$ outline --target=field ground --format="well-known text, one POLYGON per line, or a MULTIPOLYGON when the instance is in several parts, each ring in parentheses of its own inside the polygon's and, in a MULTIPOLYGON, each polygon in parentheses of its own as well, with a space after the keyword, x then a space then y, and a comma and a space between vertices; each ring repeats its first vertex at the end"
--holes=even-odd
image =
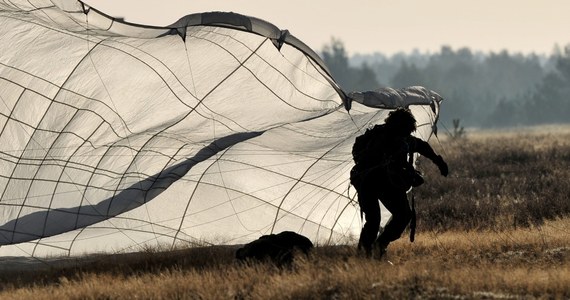
POLYGON ((425 174, 427 183, 416 190, 418 217, 418 229, 415 243, 410 243, 406 235, 391 245, 386 260, 376 260, 358 256, 353 245, 318 246, 308 258, 298 257, 291 268, 280 269, 268 263, 240 265, 234 261, 234 246, 194 248, 165 252, 150 250, 141 253, 87 257, 80 261, 66 260, 55 266, 25 270, 14 268, 0 270, 0 299, 305 299, 407 299, 411 298, 454 299, 570 299, 570 131, 570 127, 542 127, 515 132, 511 131, 494 132, 468 131, 466 138, 456 139, 442 136, 433 146, 448 160, 451 171, 449 178, 442 178, 431 164, 421 162, 420 167, 425 174))
POLYGON ((233 260, 235 247, 212 247, 187 249, 166 253, 153 252, 95 257, 88 263, 31 273, 13 272, 3 274, 3 285, 0 299, 132 299, 194 299, 360 299, 446 298, 461 299, 569 299, 570 292, 570 218, 547 222, 539 227, 511 230, 503 232, 485 231, 467 231, 435 233, 420 233, 413 244, 402 238, 391 246, 386 260, 373 260, 359 256, 352 246, 317 247, 308 259, 302 257, 296 260, 292 269, 280 270, 270 264, 240 265, 233 260))

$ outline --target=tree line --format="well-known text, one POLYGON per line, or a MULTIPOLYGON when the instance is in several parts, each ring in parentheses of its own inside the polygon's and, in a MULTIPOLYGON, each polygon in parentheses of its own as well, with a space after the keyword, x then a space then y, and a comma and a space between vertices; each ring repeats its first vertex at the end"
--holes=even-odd
POLYGON ((325 46, 321 53, 331 72, 342 88, 348 91, 358 91, 373 90, 386 86, 400 88, 415 85, 424 86, 437 92, 443 96, 444 100, 440 118, 445 127, 450 125, 454 119, 460 119, 465 126, 482 127, 498 127, 570 122, 570 45, 561 50, 557 48, 548 56, 513 54, 506 51, 486 53, 474 52, 467 47, 456 50, 444 45, 437 53, 421 53, 417 51, 386 56, 380 53, 348 56, 344 45, 341 41, 333 39, 331 43, 325 46))

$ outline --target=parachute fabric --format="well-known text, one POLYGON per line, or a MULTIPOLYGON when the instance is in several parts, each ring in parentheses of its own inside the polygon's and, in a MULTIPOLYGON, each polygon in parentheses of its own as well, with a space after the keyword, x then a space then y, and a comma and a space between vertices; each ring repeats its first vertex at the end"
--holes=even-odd
POLYGON ((361 230, 359 211, 349 192, 348 174, 352 164, 350 149, 355 137, 366 127, 383 121, 389 109, 401 105, 409 105, 418 120, 418 135, 426 140, 431 135, 441 100, 437 94, 422 88, 345 94, 335 82, 316 53, 293 36, 262 20, 231 13, 205 13, 186 16, 170 26, 157 27, 124 23, 75 0, 0 1, 0 256, 18 256, 79 255, 87 253, 136 251, 151 246, 171 246, 216 243, 232 244, 246 242, 265 234, 287 230, 298 232, 319 243, 333 243, 349 239, 361 230), (351 114, 344 110, 352 105, 351 114))

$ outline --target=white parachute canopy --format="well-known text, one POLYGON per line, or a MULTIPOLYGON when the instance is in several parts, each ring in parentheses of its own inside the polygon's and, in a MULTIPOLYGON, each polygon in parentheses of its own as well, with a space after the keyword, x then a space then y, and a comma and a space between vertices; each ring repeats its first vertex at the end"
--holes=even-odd
POLYGON ((230 244, 247 242, 264 234, 286 230, 298 232, 319 243, 338 243, 359 234, 361 221, 354 190, 349 189, 349 171, 352 166, 351 147, 355 137, 372 124, 382 123, 391 107, 409 106, 418 120, 418 136, 428 140, 436 121, 441 98, 435 93, 420 87, 399 90, 385 89, 375 92, 345 94, 330 75, 320 58, 311 49, 291 35, 262 20, 231 13, 205 13, 186 16, 170 26, 158 27, 130 24, 108 16, 75 0, 0 0, 0 256, 27 256, 78 255, 97 252, 137 251, 144 247, 213 243, 230 244))

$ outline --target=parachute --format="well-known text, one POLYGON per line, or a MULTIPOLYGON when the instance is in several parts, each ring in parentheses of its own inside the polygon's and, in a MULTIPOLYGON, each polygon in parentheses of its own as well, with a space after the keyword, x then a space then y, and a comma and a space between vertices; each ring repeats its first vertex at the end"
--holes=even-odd
POLYGON ((0 256, 38 257, 130 252, 152 247, 244 243, 263 235, 287 230, 303 234, 318 243, 338 243, 359 234, 361 226, 359 212, 349 190, 349 172, 352 166, 351 149, 354 139, 370 126, 382 122, 391 108, 408 105, 418 120, 418 136, 427 140, 433 132, 442 98, 434 92, 421 87, 346 93, 335 81, 318 55, 290 33, 262 20, 233 13, 213 12, 187 15, 169 26, 159 27, 127 23, 76 0, 0 0, 0 256))

